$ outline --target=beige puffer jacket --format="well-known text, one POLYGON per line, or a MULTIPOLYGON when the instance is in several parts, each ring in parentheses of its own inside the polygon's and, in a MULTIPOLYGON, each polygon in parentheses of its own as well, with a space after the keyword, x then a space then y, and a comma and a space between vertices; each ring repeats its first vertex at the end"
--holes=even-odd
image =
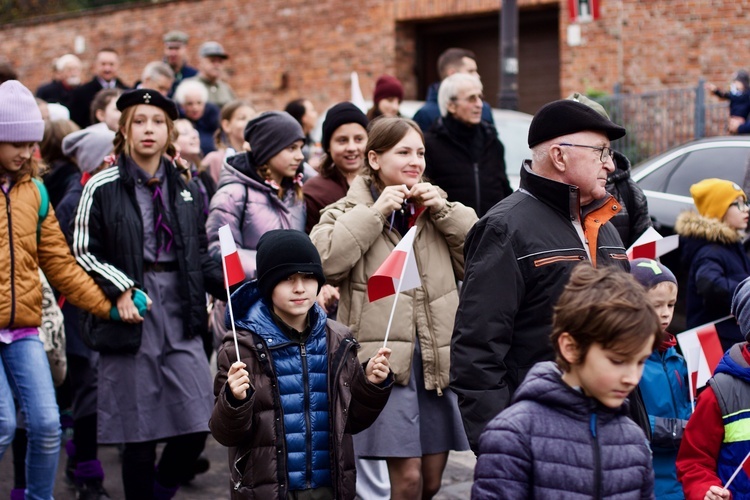
MULTIPOLYGON (((425 388, 440 392, 449 384, 450 345, 458 299, 456 280, 463 279, 464 266, 463 247, 466 235, 477 219, 474 210, 459 203, 447 202, 446 207, 435 215, 426 210, 417 218, 414 251, 422 283, 422 287, 400 294, 387 345, 393 350, 390 360, 396 383, 406 385, 409 379, 415 338, 418 333, 422 353, 425 388)), ((361 346, 359 357, 362 362, 373 356, 382 345, 394 297, 390 296, 371 303, 367 299, 367 281, 396 246, 401 237, 395 229, 389 232, 384 216, 371 207, 374 202, 370 187, 370 179, 357 177, 344 198, 326 208, 322 213, 320 221, 311 231, 311 238, 321 255, 324 272, 330 284, 340 286, 340 299, 337 320, 349 326, 361 346)))

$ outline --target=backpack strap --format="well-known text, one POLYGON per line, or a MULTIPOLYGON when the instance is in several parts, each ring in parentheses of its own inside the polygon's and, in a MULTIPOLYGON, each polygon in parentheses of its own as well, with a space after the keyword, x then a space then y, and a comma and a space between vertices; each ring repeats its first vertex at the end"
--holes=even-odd
POLYGON ((32 180, 37 187, 39 191, 41 200, 38 212, 37 237, 37 242, 39 242, 41 233, 41 227, 42 223, 47 216, 49 212, 49 197, 48 192, 42 181, 36 178, 32 177, 32 180))

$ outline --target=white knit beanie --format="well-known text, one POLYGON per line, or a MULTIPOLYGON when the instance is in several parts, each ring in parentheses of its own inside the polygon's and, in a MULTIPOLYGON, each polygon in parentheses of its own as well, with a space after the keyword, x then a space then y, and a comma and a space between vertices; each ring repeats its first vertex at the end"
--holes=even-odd
POLYGON ((0 142, 20 143, 25 142, 37 142, 42 140, 44 131, 44 122, 36 101, 32 93, 17 80, 9 80, 0 85, 0 142))

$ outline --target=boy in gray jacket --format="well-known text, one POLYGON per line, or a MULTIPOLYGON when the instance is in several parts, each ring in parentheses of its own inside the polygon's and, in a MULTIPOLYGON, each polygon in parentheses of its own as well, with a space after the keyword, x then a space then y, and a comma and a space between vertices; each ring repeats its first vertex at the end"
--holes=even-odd
POLYGON ((654 479, 649 448, 643 431, 627 417, 627 397, 637 386, 646 360, 662 337, 660 322, 642 286, 626 273, 610 269, 595 269, 585 263, 575 268, 554 310, 552 341, 557 361, 537 363, 531 370, 515 394, 513 404, 493 419, 481 435, 472 498, 545 498, 568 499, 589 497, 596 498, 640 499, 653 498, 654 479))

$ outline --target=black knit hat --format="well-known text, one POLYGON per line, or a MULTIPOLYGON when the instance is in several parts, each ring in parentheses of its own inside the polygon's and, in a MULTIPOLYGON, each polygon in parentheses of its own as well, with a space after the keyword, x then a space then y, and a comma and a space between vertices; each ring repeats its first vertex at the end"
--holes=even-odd
POLYGON ((330 148, 330 141, 337 128, 345 124, 352 123, 358 123, 366 130, 369 122, 365 114, 356 106, 350 102, 342 102, 335 105, 327 111, 325 119, 322 126, 322 147, 327 154, 330 148))
POLYGON ((318 293, 325 282, 320 256, 307 234, 301 231, 280 229, 266 232, 261 237, 257 245, 256 264, 259 290, 264 297, 270 297, 275 287, 279 282, 296 273, 312 273, 318 281, 318 293))
POLYGON ((129 107, 141 104, 146 104, 158 107, 164 111, 170 119, 175 120, 179 117, 177 106, 172 100, 164 96, 156 90, 142 88, 128 91, 122 93, 116 102, 117 109, 122 112, 129 107))
POLYGON ((639 258, 631 261, 631 275, 648 290, 662 282, 670 282, 677 285, 677 280, 673 273, 667 267, 655 260, 644 258, 639 258))
POLYGON ((597 131, 605 133, 610 140, 616 140, 627 134, 625 129, 602 116, 590 107, 578 102, 566 99, 552 102, 545 105, 535 115, 530 126, 528 136, 528 144, 530 148, 548 140, 582 131, 597 131))
POLYGON ((244 131, 244 138, 249 144, 254 159, 257 165, 263 165, 279 152, 297 141, 303 141, 305 137, 300 125, 288 112, 270 111, 261 114, 248 122, 244 131))

